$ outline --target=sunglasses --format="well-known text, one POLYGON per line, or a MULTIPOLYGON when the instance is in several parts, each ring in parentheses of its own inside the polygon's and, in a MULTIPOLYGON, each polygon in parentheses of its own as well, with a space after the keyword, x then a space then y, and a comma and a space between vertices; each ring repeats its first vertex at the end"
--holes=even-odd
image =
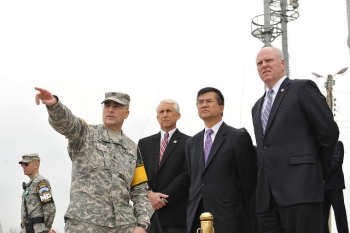
POLYGON ((28 166, 30 164, 26 162, 25 163, 21 163, 22 168, 24 166, 28 166))

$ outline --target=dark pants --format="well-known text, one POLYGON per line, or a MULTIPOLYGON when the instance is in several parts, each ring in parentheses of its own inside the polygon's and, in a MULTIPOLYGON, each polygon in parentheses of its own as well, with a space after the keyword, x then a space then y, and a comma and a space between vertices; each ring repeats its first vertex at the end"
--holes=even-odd
POLYGON ((322 232, 322 203, 307 203, 297 204, 290 206, 279 206, 271 194, 270 197, 271 197, 269 209, 267 212, 257 214, 259 229, 259 233, 318 233, 322 232))
POLYGON ((330 210, 330 206, 332 205, 335 217, 337 229, 338 233, 349 233, 345 206, 344 203, 343 191, 344 190, 341 189, 337 190, 325 190, 325 194, 323 206, 323 232, 325 233, 329 233, 328 219, 329 217, 330 210))
POLYGON ((156 211, 155 211, 151 218, 151 228, 149 232, 150 233, 186 233, 186 227, 182 227, 166 226, 162 226, 159 220, 158 216, 158 212, 156 211))

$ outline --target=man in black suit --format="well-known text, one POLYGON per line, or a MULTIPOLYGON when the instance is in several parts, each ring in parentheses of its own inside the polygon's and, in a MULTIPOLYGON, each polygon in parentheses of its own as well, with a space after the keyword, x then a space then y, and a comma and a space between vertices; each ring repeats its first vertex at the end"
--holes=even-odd
POLYGON ((335 151, 333 157, 331 168, 329 169, 328 176, 327 180, 324 185, 325 193, 325 199, 323 205, 323 233, 329 233, 328 221, 330 210, 330 206, 332 205, 334 211, 337 229, 339 233, 349 233, 346 211, 344 201, 343 190, 345 187, 344 175, 342 170, 342 166, 344 157, 344 147, 342 142, 338 141, 336 145, 335 151))
POLYGON ((154 135, 139 140, 138 146, 142 155, 148 179, 149 190, 147 195, 152 206, 155 211, 151 219, 151 233, 186 233, 186 212, 190 182, 185 157, 185 144, 189 136, 182 133, 176 128, 176 123, 180 118, 180 108, 176 101, 168 99, 161 101, 156 110, 157 114, 157 119, 161 127, 161 131, 154 135))
POLYGON ((315 83, 309 80, 290 80, 285 73, 285 64, 281 50, 273 47, 264 47, 258 54, 256 59, 257 69, 260 77, 266 85, 266 94, 257 101, 252 110, 252 115, 257 146, 257 151, 259 174, 256 195, 257 199, 256 208, 260 233, 318 233, 322 232, 322 203, 324 199, 323 183, 331 163, 334 150, 339 134, 338 126, 335 122, 331 111, 315 83))
POLYGON ((250 206, 255 190, 257 178, 257 167, 255 163, 255 154, 251 139, 248 132, 231 127, 225 124, 222 119, 224 108, 224 98, 221 92, 217 89, 211 87, 207 87, 200 90, 197 95, 197 104, 198 114, 205 124, 205 129, 201 131, 187 141, 185 151, 191 182, 187 212, 187 229, 188 233, 195 233, 200 226, 199 216, 204 212, 209 212, 213 214, 214 218, 214 228, 216 233, 240 233, 247 232, 247 228, 251 226, 250 206))

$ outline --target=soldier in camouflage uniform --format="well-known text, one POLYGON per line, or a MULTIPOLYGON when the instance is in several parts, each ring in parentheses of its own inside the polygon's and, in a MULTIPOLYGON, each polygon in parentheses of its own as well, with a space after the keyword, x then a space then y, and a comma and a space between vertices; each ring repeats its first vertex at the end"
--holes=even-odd
POLYGON ((85 232, 98 233, 116 233, 123 232, 143 233, 149 230, 150 217, 154 211, 146 196, 148 187, 147 178, 141 157, 137 156, 137 146, 131 139, 127 137, 121 129, 124 121, 129 115, 129 109, 130 99, 129 95, 119 92, 112 92, 106 93, 103 103, 103 124, 97 125, 89 125, 84 120, 73 115, 71 111, 59 101, 58 97, 53 95, 47 90, 40 88, 34 88, 40 92, 36 94, 36 104, 45 103, 49 114, 49 123, 56 131, 68 138, 68 152, 72 162, 72 169, 70 199, 70 203, 65 215, 66 223, 64 232, 75 233, 85 232), (129 205, 132 200, 133 206, 129 205))
POLYGON ((23 155, 22 160, 18 162, 22 167, 25 175, 27 175, 31 180, 27 183, 23 183, 23 189, 21 211, 21 219, 22 221, 21 226, 22 228, 21 233, 45 233, 52 232, 51 228, 53 223, 56 211, 55 203, 54 203, 52 195, 51 188, 49 181, 42 176, 39 172, 40 160, 38 154, 29 154, 27 155, 23 155))

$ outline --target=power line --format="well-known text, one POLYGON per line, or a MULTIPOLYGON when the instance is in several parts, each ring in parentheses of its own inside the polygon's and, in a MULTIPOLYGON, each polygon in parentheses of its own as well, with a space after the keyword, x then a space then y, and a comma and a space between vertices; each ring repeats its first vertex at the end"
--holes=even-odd
POLYGON ((345 94, 350 94, 349 92, 335 91, 332 92, 345 94))

